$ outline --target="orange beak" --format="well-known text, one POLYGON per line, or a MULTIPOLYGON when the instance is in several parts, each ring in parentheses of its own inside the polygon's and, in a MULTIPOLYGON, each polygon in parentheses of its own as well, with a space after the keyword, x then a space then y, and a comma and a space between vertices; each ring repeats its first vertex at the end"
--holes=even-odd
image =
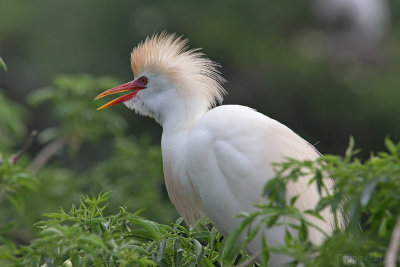
POLYGON ((146 88, 145 84, 141 81, 143 80, 138 79, 118 86, 110 89, 100 94, 93 99, 96 100, 108 95, 126 91, 134 91, 127 94, 117 98, 113 100, 98 108, 97 110, 100 110, 126 101, 131 99, 135 97, 138 91, 146 88))

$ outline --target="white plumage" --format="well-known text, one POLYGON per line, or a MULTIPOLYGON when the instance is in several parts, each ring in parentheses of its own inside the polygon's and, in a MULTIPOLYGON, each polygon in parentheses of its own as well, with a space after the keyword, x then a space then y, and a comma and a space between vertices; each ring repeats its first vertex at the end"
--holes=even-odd
MULTIPOLYGON (((102 93, 99 97, 122 91, 133 90, 132 97, 111 101, 106 107, 120 102, 139 113, 155 118, 163 126, 162 143, 162 152, 166 185, 171 200, 186 222, 193 223, 205 216, 226 236, 239 225, 240 220, 235 216, 242 212, 250 212, 254 210, 254 204, 266 201, 261 195, 264 184, 275 175, 271 163, 280 162, 286 157, 302 160, 313 160, 319 157, 319 153, 308 143, 284 125, 250 108, 237 105, 225 105, 210 109, 216 102, 221 101, 224 91, 221 84, 224 80, 216 69, 217 65, 195 50, 187 50, 186 41, 174 35, 163 33, 149 38, 132 51, 132 66, 136 80, 119 87, 114 88, 102 93)), ((290 184, 287 190, 287 198, 300 193, 296 206, 302 210, 313 209, 320 198, 315 185, 307 186, 308 179, 301 179, 296 183, 290 184)), ((271 247, 283 244, 284 230, 281 226, 266 230, 267 241, 271 247)), ((330 220, 332 216, 326 211, 326 223, 315 219, 310 219, 329 234, 331 230, 330 220)), ((273 254, 269 262, 273 266, 281 266, 288 258, 273 254)), ((260 250, 261 245, 259 236, 248 247, 251 254, 260 250)), ((320 243, 324 237, 318 232, 312 229, 309 235, 313 242, 320 243)))

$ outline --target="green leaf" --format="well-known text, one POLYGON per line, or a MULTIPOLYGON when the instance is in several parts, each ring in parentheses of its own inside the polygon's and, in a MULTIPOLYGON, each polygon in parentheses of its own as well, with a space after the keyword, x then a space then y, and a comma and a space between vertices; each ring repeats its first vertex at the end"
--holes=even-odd
POLYGON ((354 199, 350 206, 349 210, 349 214, 348 219, 349 217, 349 222, 348 226, 352 229, 357 229, 358 227, 361 210, 359 207, 360 206, 360 202, 358 199, 354 199))
POLYGON ((375 178, 375 179, 370 180, 367 184, 363 189, 361 193, 361 195, 360 202, 362 206, 366 206, 368 203, 371 197, 373 192, 377 185, 379 181, 379 178, 375 178))
POLYGON ((22 173, 18 175, 17 179, 17 183, 22 186, 23 186, 28 189, 32 191, 36 191, 38 186, 38 181, 31 176, 25 173, 22 173))
POLYGON ((299 238, 302 242, 303 241, 307 240, 308 234, 308 229, 306 225, 302 219, 299 230, 299 238))
POLYGON ((397 149, 396 145, 388 138, 385 138, 384 142, 386 147, 391 154, 397 159, 398 159, 397 153, 398 154, 397 150, 400 148, 400 143, 397 149))
POLYGON ((60 228, 60 227, 49 227, 47 228, 42 230, 41 233, 43 235, 54 235, 58 236, 63 237, 65 236, 65 232, 61 231, 60 228))
POLYGON ((0 67, 4 69, 6 71, 7 71, 7 67, 3 59, 0 57, 0 67))
POLYGON ((241 233, 241 231, 237 230, 234 231, 234 232, 229 235, 225 243, 223 251, 223 263, 228 265, 232 264, 233 260, 239 249, 237 245, 237 243, 241 233))
POLYGON ((211 247, 212 250, 214 248, 214 244, 217 236, 219 232, 218 231, 215 227, 213 227, 210 232, 209 237, 209 243, 211 247))
POLYGON ((290 245, 292 240, 292 236, 288 230, 289 229, 285 229, 285 238, 284 238, 286 246, 289 246, 290 245))
POLYGON ((322 189, 323 185, 322 178, 322 174, 320 170, 316 170, 315 174, 315 178, 317 185, 318 192, 321 197, 322 194, 322 189))
POLYGON ((354 138, 351 136, 349 140, 349 144, 347 150, 346 148, 345 157, 346 162, 350 162, 351 157, 354 155, 354 147, 355 141, 354 143, 354 138))
POLYGON ((182 221, 183 223, 183 219, 184 218, 180 217, 175 221, 173 228, 175 229, 173 230, 176 230, 178 225, 181 225, 182 221))
POLYGON ((198 240, 194 239, 193 241, 195 245, 196 257, 196 258, 199 263, 202 257, 203 257, 204 253, 203 247, 198 240))
POLYGON ((267 267, 268 266, 269 256, 269 252, 268 245, 264 234, 262 237, 261 252, 262 252, 261 256, 262 260, 262 265, 263 267, 267 267))
POLYGON ((181 263, 182 257, 182 250, 180 248, 180 240, 178 237, 174 242, 174 259, 175 267, 179 267, 181 263))
POLYGON ((275 215, 268 217, 267 222, 267 227, 269 228, 273 226, 274 224, 275 226, 275 224, 280 217, 280 214, 276 214, 278 215, 275 215))
POLYGON ((163 239, 159 242, 159 244, 156 257, 155 260, 158 263, 160 263, 163 258, 164 258, 164 254, 166 246, 166 241, 167 240, 163 239))
POLYGON ((299 197, 301 195, 297 195, 293 196, 290 200, 290 205, 293 206, 299 197))
POLYGON ((261 227, 261 225, 257 225, 257 226, 253 228, 255 229, 251 229, 251 231, 248 231, 244 244, 245 245, 246 245, 251 242, 259 231, 261 227))
POLYGON ((390 219, 386 217, 384 217, 381 221, 379 225, 378 233, 380 237, 388 237, 390 235, 390 231, 388 231, 388 224, 390 221, 390 219))
POLYGON ((128 218, 131 222, 140 226, 144 229, 148 237, 153 238, 151 239, 157 240, 161 237, 159 232, 154 222, 142 219, 136 216, 128 216, 128 218))
POLYGON ((104 247, 104 244, 101 238, 98 236, 94 234, 90 234, 92 235, 81 235, 78 240, 81 241, 83 241, 91 244, 95 246, 102 247, 104 247))
POLYGON ((317 212, 313 210, 307 210, 303 211, 305 214, 308 214, 321 220, 321 221, 325 221, 325 219, 317 212))
POLYGON ((207 267, 215 267, 215 266, 212 262, 212 261, 207 258, 203 257, 202 262, 202 263, 206 264, 207 267))

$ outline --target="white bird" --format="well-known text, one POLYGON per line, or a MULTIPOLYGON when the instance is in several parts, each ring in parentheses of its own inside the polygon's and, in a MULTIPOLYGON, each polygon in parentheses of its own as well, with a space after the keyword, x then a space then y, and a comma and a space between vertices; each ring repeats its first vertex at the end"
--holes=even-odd
MULTIPOLYGON (((284 125, 248 107, 237 105, 225 105, 214 107, 217 103, 222 102, 225 91, 222 85, 224 81, 218 70, 218 64, 205 57, 198 49, 188 50, 187 41, 173 34, 161 33, 148 38, 133 49, 131 56, 131 65, 136 79, 130 82, 108 90, 99 95, 95 99, 126 90, 131 92, 100 107, 102 109, 122 102, 129 108, 143 115, 153 117, 163 128, 161 146, 166 187, 171 200, 180 214, 189 225, 206 216, 224 236, 236 229, 241 221, 237 216, 241 212, 255 211, 254 204, 266 202, 262 195, 262 190, 265 183, 275 175, 271 163, 280 162, 287 157, 303 160, 316 160, 320 155, 315 148, 284 125)), ((295 183, 291 183, 287 190, 288 198, 300 193, 297 206, 300 210, 313 209, 320 198, 315 184, 308 186, 308 179, 300 179, 295 183)), ((265 230, 267 242, 272 247, 284 244, 284 230, 281 226, 265 230)), ((310 218, 310 220, 327 232, 331 232, 331 214, 326 213, 327 222, 310 218)), ((289 258, 276 254, 272 254, 269 262, 271 266, 280 266, 289 258)), ((310 230, 309 235, 311 240, 317 244, 322 242, 324 236, 316 230, 310 230)), ((250 253, 257 253, 261 247, 259 235, 248 247, 250 253)))

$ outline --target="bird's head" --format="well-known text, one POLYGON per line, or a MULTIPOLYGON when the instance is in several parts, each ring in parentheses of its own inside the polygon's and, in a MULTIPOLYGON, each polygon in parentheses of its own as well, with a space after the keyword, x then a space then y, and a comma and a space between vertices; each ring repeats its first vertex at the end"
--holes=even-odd
POLYGON ((152 117, 162 123, 170 117, 174 117, 179 113, 192 114, 203 113, 216 104, 221 102, 225 92, 222 86, 224 80, 218 70, 218 64, 205 57, 198 49, 189 50, 187 44, 187 40, 172 34, 163 33, 150 36, 143 42, 133 49, 131 56, 131 65, 135 78, 134 80, 106 91, 98 95, 95 100, 105 96, 125 91, 129 92, 128 93, 115 99, 100 107, 102 109, 120 103, 124 103, 128 108, 132 109, 141 114, 152 117))

